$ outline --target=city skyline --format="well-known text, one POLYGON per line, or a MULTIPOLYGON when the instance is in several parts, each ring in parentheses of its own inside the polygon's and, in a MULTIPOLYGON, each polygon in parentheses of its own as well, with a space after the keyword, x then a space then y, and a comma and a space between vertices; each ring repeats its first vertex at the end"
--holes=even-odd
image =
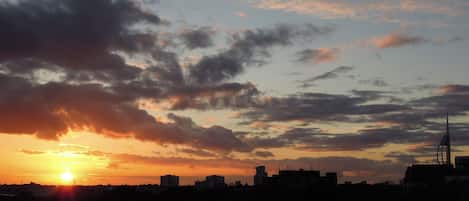
POLYGON ((469 156, 469 61, 467 57, 469 29, 469 2, 465 0, 391 0, 387 1, 345 0, 102 0, 0 0, 0 155, 0 183, 80 184, 138 184, 159 183, 160 176, 170 174, 180 176, 180 184, 191 184, 207 175, 224 175, 227 183, 238 180, 251 183, 257 165, 266 165, 269 173, 283 169, 311 169, 323 172, 337 172, 340 181, 399 182, 404 176, 407 167, 412 164, 434 163, 438 144, 446 131, 446 115, 449 115, 453 156, 469 156))

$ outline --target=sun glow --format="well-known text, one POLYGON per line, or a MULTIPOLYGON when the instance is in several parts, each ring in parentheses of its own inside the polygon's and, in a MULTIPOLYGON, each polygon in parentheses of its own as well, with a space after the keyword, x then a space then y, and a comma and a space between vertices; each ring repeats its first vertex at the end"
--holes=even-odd
POLYGON ((70 172, 65 172, 63 173, 62 173, 60 177, 63 182, 68 183, 72 182, 74 179, 74 175, 70 172))

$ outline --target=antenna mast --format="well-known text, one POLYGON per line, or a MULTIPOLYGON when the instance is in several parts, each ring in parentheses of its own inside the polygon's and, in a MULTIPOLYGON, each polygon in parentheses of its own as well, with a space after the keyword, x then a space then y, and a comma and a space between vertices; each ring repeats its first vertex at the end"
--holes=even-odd
POLYGON ((450 137, 449 120, 449 116, 447 112, 446 121, 446 127, 447 143, 447 154, 446 152, 447 162, 448 166, 451 167, 451 144, 450 137))

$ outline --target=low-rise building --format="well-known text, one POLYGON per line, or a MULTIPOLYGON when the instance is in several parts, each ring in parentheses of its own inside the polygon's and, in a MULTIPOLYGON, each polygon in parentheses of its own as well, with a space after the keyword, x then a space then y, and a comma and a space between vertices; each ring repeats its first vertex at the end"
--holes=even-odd
POLYGON ((165 175, 160 177, 160 185, 163 187, 178 187, 179 185, 179 177, 174 175, 165 175))
POLYGON ((226 185, 223 176, 213 175, 209 176, 208 175, 204 181, 196 181, 195 184, 196 189, 201 190, 205 190, 222 189, 226 187, 226 185))

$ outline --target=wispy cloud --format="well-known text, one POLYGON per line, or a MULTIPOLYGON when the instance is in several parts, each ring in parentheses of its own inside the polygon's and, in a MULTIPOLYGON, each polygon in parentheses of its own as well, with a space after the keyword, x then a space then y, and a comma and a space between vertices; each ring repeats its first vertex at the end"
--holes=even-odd
POLYGON ((400 33, 391 33, 391 34, 384 36, 376 37, 371 40, 371 43, 375 46, 382 49, 387 48, 391 48, 404 46, 409 45, 415 45, 427 42, 429 41, 425 38, 420 36, 416 36, 400 33))
POLYGON ((460 16, 466 14, 469 7, 468 1, 462 0, 450 0, 446 1, 430 0, 397 0, 381 1, 359 0, 355 1, 337 0, 293 0, 257 0, 251 3, 256 7, 264 9, 276 10, 280 10, 288 12, 294 12, 299 14, 319 16, 319 17, 327 19, 341 18, 364 19, 371 19, 376 18, 384 20, 393 15, 393 14, 406 13, 425 13, 452 16, 460 16))
POLYGON ((313 63, 315 64, 332 62, 337 60, 339 56, 340 50, 336 48, 321 48, 317 49, 307 49, 297 52, 297 61, 305 63, 313 63))
POLYGON ((355 67, 345 66, 341 66, 332 70, 316 76, 309 78, 305 80, 299 81, 303 84, 300 86, 304 88, 306 87, 313 86, 315 82, 322 80, 324 80, 336 78, 341 74, 347 73, 353 70, 354 68, 355 67))

